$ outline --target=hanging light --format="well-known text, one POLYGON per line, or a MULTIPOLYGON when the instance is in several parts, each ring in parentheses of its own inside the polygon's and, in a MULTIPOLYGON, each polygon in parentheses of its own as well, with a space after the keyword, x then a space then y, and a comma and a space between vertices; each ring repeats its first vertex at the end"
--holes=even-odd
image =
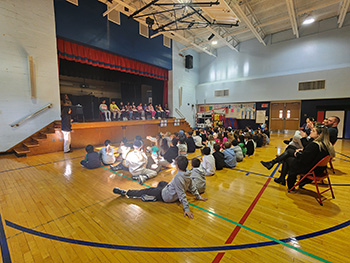
POLYGON ((212 45, 216 45, 218 42, 215 40, 211 42, 212 45))
POLYGON ((312 24, 315 20, 315 18, 311 16, 308 16, 303 22, 302 24, 305 25, 312 24))

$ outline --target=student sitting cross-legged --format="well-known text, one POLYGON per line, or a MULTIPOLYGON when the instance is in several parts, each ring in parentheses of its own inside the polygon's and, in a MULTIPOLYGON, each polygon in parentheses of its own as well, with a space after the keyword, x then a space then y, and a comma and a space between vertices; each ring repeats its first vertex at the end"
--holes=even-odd
POLYGON ((236 156, 234 150, 231 146, 231 143, 227 141, 227 142, 224 143, 223 148, 223 153, 225 157, 225 167, 228 168, 232 168, 236 166, 237 164, 236 156))
POLYGON ((178 156, 175 161, 177 172, 175 176, 170 183, 163 181, 159 182, 157 187, 153 188, 148 188, 140 190, 129 190, 127 191, 116 187, 113 189, 113 193, 134 198, 140 198, 144 201, 162 201, 167 203, 174 202, 178 200, 182 203, 184 211, 184 215, 192 219, 193 215, 189 208, 189 207, 186 195, 186 191, 189 190, 196 198, 198 200, 206 201, 208 198, 201 197, 194 185, 190 176, 190 171, 187 170, 188 163, 188 159, 183 156, 178 156))
POLYGON ((196 187, 196 188, 200 194, 204 193, 206 188, 206 182, 205 173, 203 167, 201 166, 201 162, 198 158, 194 158, 191 162, 192 169, 191 170, 191 177, 193 182, 196 187))
POLYGON ((225 161, 225 157, 223 153, 221 151, 220 153, 221 146, 218 144, 214 144, 213 149, 214 147, 214 151, 213 155, 215 160, 215 164, 216 170, 221 170, 226 166, 225 161))
POLYGON ((85 149, 87 153, 85 156, 85 159, 80 162, 82 166, 86 168, 91 169, 97 168, 101 166, 101 163, 100 158, 98 153, 94 151, 94 147, 91 145, 87 145, 85 148, 85 149))
POLYGON ((147 180, 156 176, 157 172, 153 170, 149 169, 146 168, 147 162, 147 157, 145 153, 143 152, 142 147, 143 146, 142 141, 138 140, 135 140, 133 144, 134 151, 130 152, 126 157, 125 162, 125 166, 129 167, 129 171, 132 175, 132 179, 137 181, 141 184, 142 184, 147 180))
POLYGON ((212 155, 209 147, 203 147, 201 151, 204 156, 203 155, 202 162, 202 166, 205 172, 205 176, 211 176, 215 174, 216 168, 215 163, 215 159, 213 155, 212 155))

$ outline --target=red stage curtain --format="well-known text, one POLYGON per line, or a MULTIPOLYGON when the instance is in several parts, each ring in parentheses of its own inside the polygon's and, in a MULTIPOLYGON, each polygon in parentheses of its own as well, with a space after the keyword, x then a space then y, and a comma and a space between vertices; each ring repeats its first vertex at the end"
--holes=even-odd
POLYGON ((112 70, 115 70, 124 72, 143 76, 158 79, 164 81, 163 100, 163 104, 168 103, 168 70, 158 67, 109 53, 91 48, 71 42, 58 38, 57 43, 58 55, 59 59, 64 59, 81 63, 87 64, 112 70))

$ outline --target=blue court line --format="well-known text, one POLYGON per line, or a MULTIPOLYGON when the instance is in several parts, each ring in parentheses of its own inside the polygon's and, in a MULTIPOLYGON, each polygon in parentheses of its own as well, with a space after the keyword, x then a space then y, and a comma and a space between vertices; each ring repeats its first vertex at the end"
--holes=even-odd
POLYGON ((350 156, 337 152, 335 153, 341 155, 350 159, 350 156))
POLYGON ((8 247, 6 236, 4 230, 1 215, 0 213, 0 244, 1 252, 3 263, 10 263, 12 262, 11 259, 8 247))
POLYGON ((335 157, 335 158, 343 161, 350 162, 350 160, 343 159, 338 157, 335 157))
MULTIPOLYGON (((269 241, 236 245, 219 246, 201 247, 156 247, 136 246, 120 245, 103 243, 79 240, 57 236, 41 232, 24 227, 9 221, 5 220, 7 226, 29 234, 49 239, 63 242, 68 243, 81 245, 93 247, 106 248, 120 250, 136 251, 151 252, 200 252, 219 251, 223 251, 244 249, 269 246, 273 245, 277 245, 281 242, 285 243, 295 241, 295 240, 299 241, 316 237, 336 231, 349 226, 350 224, 350 220, 347 221, 335 226, 322 230, 311 233, 293 237, 286 238, 275 241, 269 241)), ((324 262, 330 262, 321 258, 317 258, 324 262)))

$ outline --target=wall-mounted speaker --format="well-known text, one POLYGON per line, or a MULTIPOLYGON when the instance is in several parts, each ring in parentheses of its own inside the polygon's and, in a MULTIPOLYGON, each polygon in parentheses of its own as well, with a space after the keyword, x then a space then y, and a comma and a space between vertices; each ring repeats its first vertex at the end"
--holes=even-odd
POLYGON ((193 67, 193 56, 189 55, 186 55, 185 58, 185 68, 190 69, 194 68, 193 67))

